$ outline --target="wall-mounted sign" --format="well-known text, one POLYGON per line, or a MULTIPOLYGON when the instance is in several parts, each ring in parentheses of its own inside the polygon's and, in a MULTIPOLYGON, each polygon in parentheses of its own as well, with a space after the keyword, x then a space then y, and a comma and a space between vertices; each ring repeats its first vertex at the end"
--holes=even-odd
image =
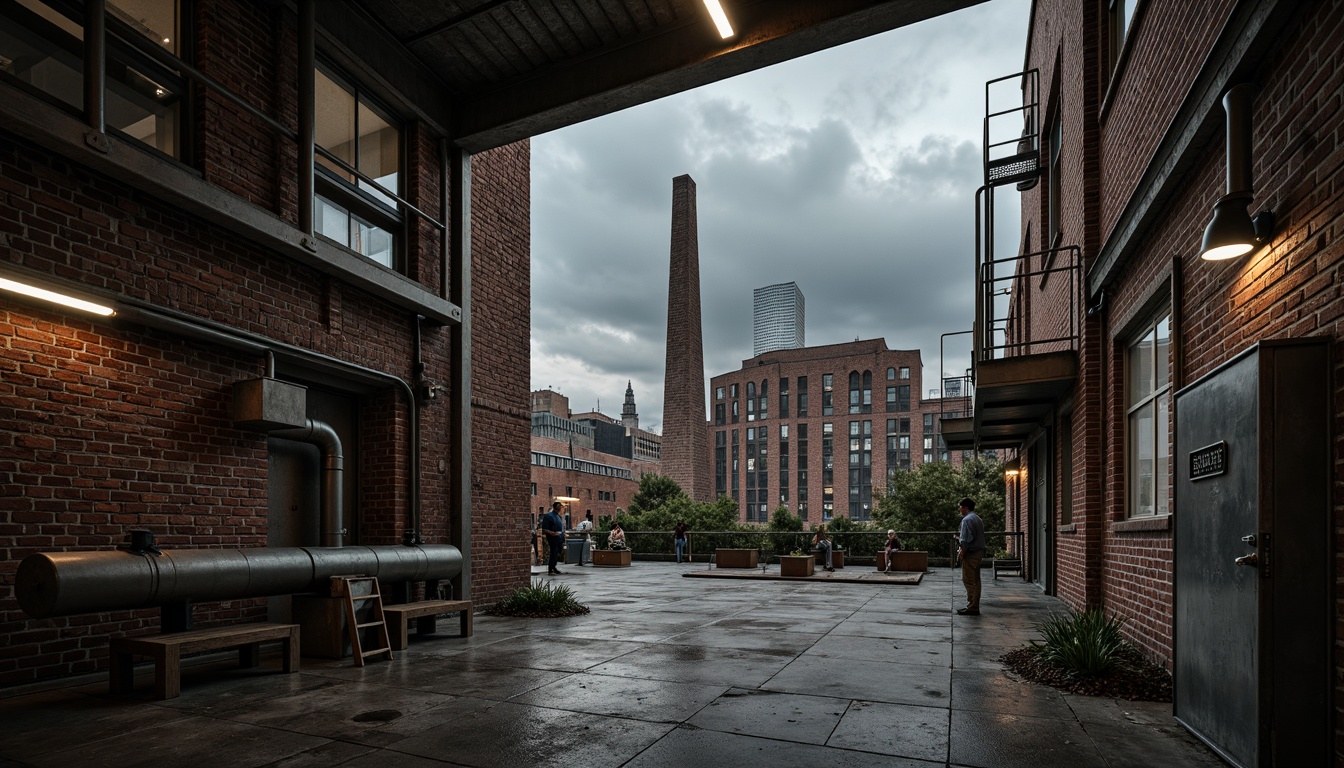
POLYGON ((1225 474, 1227 470, 1227 445, 1223 440, 1214 444, 1192 451, 1189 455, 1190 460, 1189 475, 1192 481, 1225 474))

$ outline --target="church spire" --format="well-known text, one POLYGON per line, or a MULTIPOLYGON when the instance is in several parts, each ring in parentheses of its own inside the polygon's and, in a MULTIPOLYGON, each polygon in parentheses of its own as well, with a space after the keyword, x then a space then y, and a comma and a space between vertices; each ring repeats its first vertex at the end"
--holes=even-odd
POLYGON ((630 429, 639 429, 639 419, 636 408, 632 386, 632 382, 628 379, 624 404, 622 410, 622 423, 625 428, 630 429))

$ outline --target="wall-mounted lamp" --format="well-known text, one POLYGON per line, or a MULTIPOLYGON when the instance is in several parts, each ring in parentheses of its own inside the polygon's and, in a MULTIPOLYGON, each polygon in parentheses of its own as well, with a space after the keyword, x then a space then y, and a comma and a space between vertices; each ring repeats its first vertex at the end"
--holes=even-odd
POLYGON ((1018 458, 1013 458, 1004 463, 1004 473, 1005 477, 1017 477, 1020 473, 1020 463, 1018 458))
POLYGON ((719 1, 720 0, 704 0, 704 3, 722 39, 726 39, 734 35, 734 31, 719 1))
POLYGON ((111 307, 93 302, 60 292, 41 287, 27 280, 23 281, 0 277, 0 289, 28 297, 87 312, 102 316, 111 316, 115 314, 115 310, 111 307))
POLYGON ((1253 197, 1251 150, 1252 137, 1250 104, 1255 94, 1255 86, 1241 83, 1224 94, 1223 105, 1226 115, 1226 194, 1215 203, 1213 215, 1205 230, 1201 248, 1201 258, 1205 260, 1223 260, 1238 257, 1269 241, 1274 232, 1274 215, 1268 211, 1262 211, 1253 218, 1248 214, 1248 207, 1253 197))

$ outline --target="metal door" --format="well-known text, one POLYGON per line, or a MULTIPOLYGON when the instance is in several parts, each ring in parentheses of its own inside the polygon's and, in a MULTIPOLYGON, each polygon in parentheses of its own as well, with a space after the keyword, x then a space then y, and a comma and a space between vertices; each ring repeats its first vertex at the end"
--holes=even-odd
POLYGON ((1258 699, 1259 660, 1258 571, 1248 560, 1236 561, 1255 552, 1254 538, 1259 532, 1257 516, 1258 357, 1247 355, 1180 393, 1177 398, 1175 467, 1178 508, 1175 518, 1175 714, 1178 720, 1238 766, 1258 766, 1257 749, 1260 718, 1258 699))
POLYGON ((1044 593, 1051 594, 1053 589, 1051 568, 1053 545, 1053 517, 1051 499, 1049 439, 1041 438, 1029 449, 1028 492, 1030 544, 1032 561, 1031 574, 1032 580, 1044 593))

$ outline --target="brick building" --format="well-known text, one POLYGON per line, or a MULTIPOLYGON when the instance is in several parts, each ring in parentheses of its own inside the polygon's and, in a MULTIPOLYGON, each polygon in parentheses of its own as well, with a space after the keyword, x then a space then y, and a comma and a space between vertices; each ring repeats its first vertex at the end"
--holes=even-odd
MULTIPOLYGON (((768 9, 744 19, 749 35, 721 37, 700 3, 685 0, 577 2, 578 12, 557 14, 549 1, 424 3, 417 0, 306 0, 285 4, 245 0, 18 0, 0 3, 0 531, 0 686, 104 667, 108 634, 153 627, 153 609, 34 620, 20 613, 14 593, 17 562, 33 552, 113 548, 134 528, 151 528, 167 548, 240 548, 335 541, 351 544, 455 544, 464 556, 456 594, 488 602, 528 579, 529 146, 529 136, 962 7, 966 0, 768 9), (303 394, 304 441, 258 431, 278 423, 236 408, 235 385, 303 394), (326 494, 343 502, 343 517, 331 526, 318 520, 317 466, 344 462, 341 478, 326 494)), ((199 604, 194 619, 201 625, 266 616, 266 599, 199 604)))
POLYGON ((782 506, 814 525, 839 514, 858 521, 871 519, 874 495, 881 495, 889 472, 941 459, 959 464, 972 451, 948 451, 939 432, 940 418, 960 417, 970 404, 966 397, 942 398, 936 390, 922 399, 922 364, 919 350, 889 350, 882 338, 831 345, 772 351, 744 361, 741 369, 712 377, 708 436, 713 449, 710 466, 715 498, 728 496, 739 502, 743 522, 767 522, 774 510, 782 506))
POLYGON ((585 513, 592 512, 595 518, 614 516, 617 509, 627 509, 643 475, 661 473, 659 435, 639 429, 632 389, 628 386, 622 421, 597 412, 574 414, 570 411, 568 398, 551 390, 532 391, 531 488, 533 516, 544 513, 552 501, 561 496, 580 500, 569 504, 573 524, 584 518, 585 513))
POLYGON ((1344 205, 1344 2, 1241 1, 1080 3, 1045 0, 1034 3, 1024 71, 989 86, 1014 89, 1022 109, 986 118, 991 136, 979 215, 992 231, 992 195, 1022 191, 1022 239, 1006 256, 982 240, 972 415, 944 424, 953 445, 1002 447, 1015 453, 1022 473, 1010 486, 1009 508, 1027 535, 1029 577, 1070 605, 1123 617, 1126 636, 1175 671, 1177 718, 1236 765, 1341 765, 1341 602, 1339 540, 1344 527, 1344 460, 1344 294, 1340 293, 1344 205), (1214 248, 1241 242, 1232 259, 1214 248))

